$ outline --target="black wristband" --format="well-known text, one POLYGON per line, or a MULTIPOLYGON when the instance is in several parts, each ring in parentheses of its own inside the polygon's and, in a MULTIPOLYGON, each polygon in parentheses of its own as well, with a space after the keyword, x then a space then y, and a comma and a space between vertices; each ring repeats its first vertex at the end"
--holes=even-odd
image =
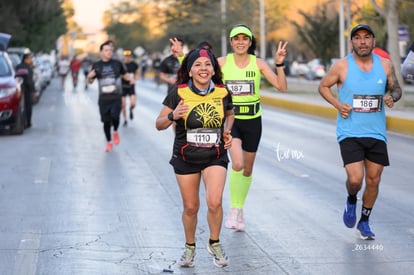
POLYGON ((283 67, 285 65, 283 61, 282 63, 278 64, 275 64, 276 67, 283 67))
POLYGON ((393 96, 391 96, 394 103, 398 101, 398 99, 397 99, 393 96))

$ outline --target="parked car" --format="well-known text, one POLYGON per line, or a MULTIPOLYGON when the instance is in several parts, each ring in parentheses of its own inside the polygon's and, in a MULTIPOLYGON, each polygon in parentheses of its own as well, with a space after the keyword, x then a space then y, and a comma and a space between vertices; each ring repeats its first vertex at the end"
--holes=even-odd
POLYGON ((0 33, 0 127, 10 129, 12 134, 22 134, 24 130, 25 111, 24 104, 24 97, 21 88, 22 78, 15 78, 15 73, 14 68, 6 50, 11 36, 4 33, 0 33))
POLYGON ((403 79, 406 84, 414 84, 414 51, 410 50, 409 54, 407 56, 404 60, 401 67, 401 72, 403 79))
MULTIPOLYGON (((284 63, 284 72, 286 76, 290 76, 290 66, 289 61, 285 60, 284 63)), ((276 69, 275 67, 275 63, 274 58, 268 58, 265 60, 268 65, 275 70, 276 69)))
POLYGON ((18 56, 19 58, 19 63, 21 62, 24 54, 31 53, 31 50, 29 48, 25 47, 11 47, 7 49, 7 52, 10 54, 14 54, 18 56))
POLYGON ((309 70, 309 67, 308 67, 306 62, 300 61, 293 61, 290 67, 290 76, 297 77, 305 77, 309 70))
POLYGON ((15 69, 17 65, 21 63, 21 59, 18 54, 14 53, 8 53, 9 57, 12 62, 13 68, 15 69))
POLYGON ((313 59, 307 63, 307 67, 310 69, 305 74, 305 78, 309 80, 322 79, 326 74, 325 67, 322 63, 320 59, 313 59))
POLYGON ((35 60, 34 59, 36 69, 40 72, 40 76, 42 80, 42 84, 43 88, 50 84, 51 81, 53 76, 53 69, 49 60, 44 59, 40 57, 36 57, 35 60))

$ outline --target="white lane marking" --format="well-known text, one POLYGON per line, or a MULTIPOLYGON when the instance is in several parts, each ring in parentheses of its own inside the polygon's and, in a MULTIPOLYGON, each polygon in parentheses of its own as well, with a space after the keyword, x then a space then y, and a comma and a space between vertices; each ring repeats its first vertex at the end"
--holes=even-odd
POLYGON ((16 259, 14 268, 13 275, 29 275, 36 274, 37 264, 38 260, 38 256, 40 245, 40 240, 41 236, 40 231, 36 231, 32 232, 28 232, 23 235, 20 243, 19 248, 16 254, 16 259))
POLYGON ((50 158, 42 157, 40 157, 39 162, 39 167, 36 173, 34 181, 36 184, 39 183, 48 183, 49 176, 50 172, 51 160, 50 158))

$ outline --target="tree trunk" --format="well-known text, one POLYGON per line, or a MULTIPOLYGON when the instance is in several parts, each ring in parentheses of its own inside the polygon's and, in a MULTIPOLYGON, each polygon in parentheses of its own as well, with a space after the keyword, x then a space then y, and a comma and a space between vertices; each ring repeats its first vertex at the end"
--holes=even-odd
MULTIPOLYGON (((401 88, 403 88, 404 84, 401 73, 401 59, 399 51, 399 33, 398 35, 399 20, 397 7, 401 0, 384 0, 384 5, 382 9, 375 0, 370 0, 376 10, 385 18, 387 28, 388 36, 388 49, 394 68, 396 76, 401 88)), ((404 90, 403 95, 394 108, 403 109, 405 105, 405 101, 404 90)))
MULTIPOLYGON (((395 71, 398 82, 403 88, 404 82, 401 73, 401 58, 399 50, 399 33, 398 35, 399 21, 397 7, 400 0, 386 0, 387 5, 385 13, 386 13, 386 21, 388 36, 388 47, 395 71)), ((398 109, 403 109, 405 104, 405 99, 404 94, 395 107, 398 109)))

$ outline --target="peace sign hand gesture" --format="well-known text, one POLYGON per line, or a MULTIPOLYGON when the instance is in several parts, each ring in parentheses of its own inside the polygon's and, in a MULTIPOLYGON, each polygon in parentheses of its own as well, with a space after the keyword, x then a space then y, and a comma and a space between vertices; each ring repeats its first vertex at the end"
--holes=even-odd
POLYGON ((184 55, 183 50, 183 48, 181 43, 175 36, 174 38, 170 38, 169 40, 171 44, 171 50, 173 54, 177 57, 180 57, 184 55))
POLYGON ((281 64, 283 63, 285 58, 287 54, 287 49, 288 42, 286 41, 280 41, 278 47, 278 48, 275 55, 275 64, 281 64))

